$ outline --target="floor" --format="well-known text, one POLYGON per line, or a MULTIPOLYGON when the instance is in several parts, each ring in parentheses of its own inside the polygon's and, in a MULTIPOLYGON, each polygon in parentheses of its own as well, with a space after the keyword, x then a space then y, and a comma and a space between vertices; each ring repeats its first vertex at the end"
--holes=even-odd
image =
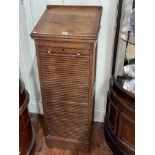
POLYGON ((48 147, 46 145, 43 130, 42 125, 43 127, 43 120, 42 118, 32 117, 32 123, 36 133, 36 148, 35 155, 113 155, 113 154, 107 144, 104 137, 103 132, 103 125, 104 124, 95 122, 93 128, 92 141, 91 148, 90 152, 86 153, 82 152, 68 150, 58 149, 59 148, 48 149, 48 147))

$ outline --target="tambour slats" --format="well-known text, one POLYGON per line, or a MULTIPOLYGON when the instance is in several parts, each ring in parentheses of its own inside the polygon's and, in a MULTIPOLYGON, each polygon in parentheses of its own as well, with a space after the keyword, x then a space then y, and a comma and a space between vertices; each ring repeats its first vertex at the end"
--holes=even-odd
MULTIPOLYGON (((52 136, 68 138, 74 139, 78 141, 82 141, 89 142, 88 131, 88 126, 89 118, 88 120, 89 106, 89 87, 90 67, 89 62, 90 64, 90 59, 89 55, 83 55, 77 56, 74 51, 73 54, 68 54, 66 48, 64 51, 67 53, 52 54, 54 53, 47 53, 44 47, 40 48, 45 50, 45 51, 39 53, 41 73, 43 94, 44 108, 45 106, 48 128, 48 133, 52 136)), ((60 48, 56 50, 61 51, 60 48)))
POLYGON ((81 140, 88 141, 88 134, 85 133, 88 133, 88 127, 87 129, 88 123, 88 116, 87 111, 85 106, 74 106, 74 104, 73 103, 72 108, 65 108, 68 106, 64 106, 67 104, 63 104, 65 105, 61 107, 59 105, 58 107, 54 106, 47 109, 47 112, 53 111, 52 116, 48 115, 47 119, 48 123, 48 128, 50 129, 51 135, 60 137, 59 136, 61 135, 61 137, 69 138, 73 138, 80 141, 81 140), (64 108, 64 110, 60 113, 61 108, 64 108), (56 111, 53 109, 57 108, 57 110, 56 111), (57 127, 57 128, 54 127, 58 126, 57 127), (54 124, 55 126, 52 125, 54 124), (59 122, 58 120, 59 118, 59 122), (66 127, 67 125, 67 129, 66 127), (83 110, 84 109, 86 110, 83 110))

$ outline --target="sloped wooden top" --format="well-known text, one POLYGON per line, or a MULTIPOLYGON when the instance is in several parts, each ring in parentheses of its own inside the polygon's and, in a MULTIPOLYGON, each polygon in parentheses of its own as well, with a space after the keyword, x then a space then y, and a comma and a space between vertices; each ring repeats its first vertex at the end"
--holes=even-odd
POLYGON ((34 29, 31 34, 31 37, 35 39, 36 38, 40 37, 42 38, 46 37, 50 38, 54 38, 77 39, 97 39, 98 33, 100 26, 100 20, 102 12, 102 7, 100 6, 58 6, 48 5, 43 15, 34 29))

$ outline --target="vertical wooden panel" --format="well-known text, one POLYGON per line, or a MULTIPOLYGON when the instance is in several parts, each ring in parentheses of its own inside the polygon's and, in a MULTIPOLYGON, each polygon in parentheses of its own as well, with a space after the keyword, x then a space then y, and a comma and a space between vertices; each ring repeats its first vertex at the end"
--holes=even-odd
POLYGON ((116 132, 116 123, 118 116, 118 108, 114 105, 112 100, 111 99, 109 94, 108 96, 107 109, 107 113, 108 119, 107 117, 107 122, 109 126, 109 128, 114 135, 116 132))
POLYGON ((118 139, 120 142, 121 143, 122 143, 128 147, 130 147, 130 146, 134 148, 135 146, 135 122, 131 119, 126 114, 122 113, 120 115, 119 125, 118 132, 118 139))

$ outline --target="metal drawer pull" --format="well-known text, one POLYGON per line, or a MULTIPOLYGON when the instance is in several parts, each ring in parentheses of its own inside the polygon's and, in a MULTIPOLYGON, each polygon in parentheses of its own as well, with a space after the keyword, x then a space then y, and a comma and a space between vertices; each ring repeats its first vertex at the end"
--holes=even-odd
POLYGON ((52 50, 50 48, 48 51, 48 54, 52 53, 52 50))
POLYGON ((82 55, 80 53, 76 53, 77 57, 78 56, 82 55))

